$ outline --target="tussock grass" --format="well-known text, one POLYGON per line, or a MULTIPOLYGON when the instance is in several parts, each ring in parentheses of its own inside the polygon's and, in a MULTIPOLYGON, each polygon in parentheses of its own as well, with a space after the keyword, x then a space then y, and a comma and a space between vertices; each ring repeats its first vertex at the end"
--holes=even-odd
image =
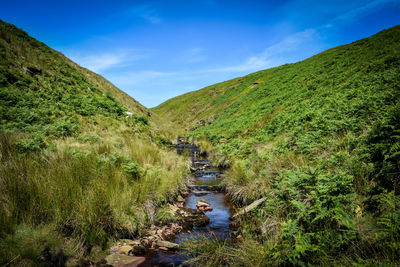
POLYGON ((121 237, 133 237, 154 220, 157 209, 175 198, 183 184, 184 175, 188 169, 187 159, 177 156, 169 147, 176 126, 152 113, 100 76, 80 67, 62 55, 10 24, 0 21, 0 204, 0 265, 58 265, 55 260, 68 258, 68 264, 78 265, 81 258, 95 260, 102 256, 112 240, 121 237), (32 247, 36 241, 38 247, 32 247), (6 247, 12 248, 4 252, 6 247))
MULTIPOLYGON (((155 144, 132 137, 119 151, 106 142, 97 144, 91 148, 86 147, 85 152, 78 150, 81 146, 75 146, 69 140, 67 145, 53 151, 48 150, 43 153, 34 153, 20 154, 15 147, 16 137, 2 134, 0 138, 1 160, 0 171, 1 213, 2 230, 0 234, 4 236, 15 231, 15 227, 22 224, 35 228, 40 225, 54 225, 56 232, 67 238, 72 238, 80 240, 86 250, 84 254, 88 254, 93 247, 98 246, 103 249, 107 247, 111 237, 133 236, 139 233, 143 227, 151 221, 158 206, 174 198, 182 185, 182 178, 186 168, 184 159, 177 156, 171 151, 161 151, 155 144), (140 167, 140 173, 138 177, 132 177, 124 170, 123 165, 129 162, 137 162, 140 167)), ((5 264, 18 254, 12 254, 2 259, 5 264)), ((21 253, 19 261, 24 260, 21 253)))

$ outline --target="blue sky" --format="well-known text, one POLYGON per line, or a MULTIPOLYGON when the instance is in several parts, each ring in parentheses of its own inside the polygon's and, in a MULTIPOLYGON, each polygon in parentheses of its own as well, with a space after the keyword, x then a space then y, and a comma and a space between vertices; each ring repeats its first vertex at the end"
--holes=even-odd
POLYGON ((172 97, 219 82, 257 71, 286 63, 297 62, 329 48, 354 41, 374 34, 384 29, 400 24, 400 0, 356 0, 314 1, 308 0, 256 1, 216 0, 104 1, 100 0, 36 1, 0 0, 0 18, 23 29, 34 37, 66 55, 79 64, 100 74, 146 106, 153 107, 172 97))

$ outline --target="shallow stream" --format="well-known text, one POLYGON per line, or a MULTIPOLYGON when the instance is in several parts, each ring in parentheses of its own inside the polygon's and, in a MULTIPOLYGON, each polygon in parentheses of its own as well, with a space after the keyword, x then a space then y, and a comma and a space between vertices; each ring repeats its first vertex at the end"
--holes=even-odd
MULTIPOLYGON (((229 227, 231 212, 231 208, 228 197, 224 193, 213 190, 221 182, 221 171, 210 163, 207 159, 199 159, 199 153, 195 153, 199 150, 197 146, 192 145, 185 148, 190 150, 192 161, 192 168, 198 170, 194 173, 194 177, 191 185, 189 185, 190 192, 186 199, 184 207, 189 208, 196 209, 196 203, 200 200, 204 200, 211 206, 212 210, 204 213, 210 218, 210 222, 207 226, 201 227, 196 227, 191 231, 178 234, 175 239, 170 241, 181 244, 187 240, 200 238, 199 236, 208 236, 215 238, 224 239, 229 238, 229 227)), ((151 263, 154 266, 175 266, 184 265, 184 261, 187 259, 182 251, 178 251, 175 253, 157 251, 152 254, 151 263)), ((181 154, 183 151, 181 147, 177 147, 178 154, 181 154)))

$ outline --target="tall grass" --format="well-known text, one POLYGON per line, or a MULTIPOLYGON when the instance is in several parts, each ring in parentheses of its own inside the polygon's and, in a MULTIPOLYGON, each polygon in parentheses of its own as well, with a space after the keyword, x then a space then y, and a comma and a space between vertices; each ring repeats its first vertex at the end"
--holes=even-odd
MULTIPOLYGON (((96 144, 88 151, 82 152, 76 149, 71 149, 71 146, 41 153, 20 153, 15 145, 19 138, 14 135, 0 134, 1 163, 0 168, 0 184, 1 200, 0 219, 1 225, 0 236, 6 244, 18 239, 5 237, 18 233, 18 229, 24 225, 33 231, 39 227, 49 228, 57 236, 79 240, 75 244, 80 256, 89 255, 94 246, 104 250, 113 238, 135 236, 154 216, 155 208, 173 198, 179 190, 186 167, 184 159, 177 157, 173 152, 162 150, 154 144, 132 136, 117 153, 111 144, 103 143, 96 144), (135 161, 139 167, 139 176, 133 177, 123 166, 135 161), (152 202, 151 209, 142 208, 152 202)), ((5 264, 17 257, 15 261, 22 262, 26 260, 23 253, 14 250, 1 257, 1 263, 5 264)), ((29 260, 36 261, 42 257, 36 253, 34 257, 26 254, 29 260)))

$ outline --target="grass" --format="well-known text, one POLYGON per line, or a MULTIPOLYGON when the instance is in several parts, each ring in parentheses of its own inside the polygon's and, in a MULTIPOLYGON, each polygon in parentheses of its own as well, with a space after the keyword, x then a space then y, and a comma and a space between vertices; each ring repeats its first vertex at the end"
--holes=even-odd
MULTIPOLYGON (((20 154, 15 146, 15 137, 3 134, 0 139, 2 159, 0 170, 1 181, 0 188, 2 195, 1 207, 2 237, 14 232, 22 224, 35 228, 41 225, 51 225, 55 232, 66 238, 73 238, 82 242, 78 251, 85 250, 81 256, 88 256, 94 246, 105 250, 113 238, 135 236, 153 219, 157 207, 173 200, 182 184, 182 176, 186 169, 184 160, 176 156, 173 151, 161 151, 155 144, 142 142, 144 140, 132 140, 118 149, 104 142, 84 150, 79 150, 72 145, 52 151, 46 150, 41 153, 30 153, 20 154), (151 208, 146 210, 142 207, 150 204, 151 208)), ((10 257, 2 258, 3 265, 19 254, 10 254, 10 257)), ((19 260, 25 260, 22 253, 19 260)), ((72 257, 77 255, 67 255, 72 257)))
POLYGON ((0 265, 27 266, 80 265, 87 260, 96 261, 104 257, 113 241, 119 238, 135 237, 147 226, 155 222, 157 211, 174 200, 183 186, 185 174, 188 170, 188 159, 177 155, 169 147, 174 130, 174 124, 161 123, 162 120, 100 76, 80 67, 71 61, 14 26, 0 21, 0 223, 0 265), (128 117, 127 111, 134 113, 128 117))
MULTIPOLYGON (((191 130, 187 135, 197 137, 211 152, 213 159, 230 163, 231 168, 227 171, 224 183, 233 201, 238 205, 244 205, 264 196, 269 197, 265 205, 248 214, 249 218, 242 221, 240 232, 244 238, 243 245, 234 257, 241 264, 240 258, 260 260, 254 266, 277 265, 353 265, 398 264, 400 239, 398 218, 399 214, 399 176, 400 74, 400 25, 365 39, 324 52, 298 63, 284 65, 213 85, 169 100, 152 110, 191 130), (245 249, 258 246, 260 250, 245 249)), ((205 265, 214 262, 214 257, 224 258, 231 264, 230 254, 223 249, 218 256, 200 245, 198 257, 203 257, 205 265)))

